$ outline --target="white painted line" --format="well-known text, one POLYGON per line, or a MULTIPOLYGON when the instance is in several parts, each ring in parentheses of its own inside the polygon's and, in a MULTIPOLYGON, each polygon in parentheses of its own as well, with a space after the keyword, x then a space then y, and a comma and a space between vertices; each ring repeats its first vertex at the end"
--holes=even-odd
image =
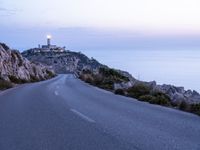
POLYGON ((56 90, 54 93, 56 96, 59 95, 59 94, 56 90))
POLYGON ((88 117, 74 109, 70 109, 70 111, 71 111, 83 119, 89 122, 94 123, 96 122, 92 119, 88 117))

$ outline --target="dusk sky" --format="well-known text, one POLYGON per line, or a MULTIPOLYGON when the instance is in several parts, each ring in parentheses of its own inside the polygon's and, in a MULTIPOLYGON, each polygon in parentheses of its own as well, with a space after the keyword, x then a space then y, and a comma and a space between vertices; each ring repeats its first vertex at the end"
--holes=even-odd
POLYGON ((188 46, 200 47, 199 41, 200 39, 200 0, 58 0, 54 1, 50 0, 0 0, 0 41, 8 43, 14 48, 25 49, 29 47, 34 46, 45 41, 46 34, 52 34, 56 43, 68 46, 73 49, 96 48, 123 47, 128 48, 169 46, 185 47, 188 46))

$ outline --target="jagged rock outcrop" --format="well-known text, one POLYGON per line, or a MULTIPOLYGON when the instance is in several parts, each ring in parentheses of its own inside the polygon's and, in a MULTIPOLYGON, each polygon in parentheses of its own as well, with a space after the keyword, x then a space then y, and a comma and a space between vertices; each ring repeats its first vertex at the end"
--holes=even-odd
POLYGON ((159 85, 154 81, 150 82, 146 82, 137 80, 132 80, 128 82, 118 83, 116 83, 114 84, 115 90, 120 89, 127 89, 139 84, 142 84, 147 87, 153 92, 155 91, 163 93, 169 96, 172 102, 179 103, 183 101, 187 102, 188 103, 200 103, 200 95, 197 91, 193 90, 185 90, 184 87, 177 87, 172 85, 162 84, 164 85, 159 85))
POLYGON ((52 70, 45 66, 38 63, 32 63, 21 55, 19 51, 15 50, 11 50, 8 46, 2 43, 0 43, 0 80, 2 81, 6 81, 14 83, 20 83, 37 81, 46 79, 50 78, 55 75, 54 74, 53 70, 52 70))
POLYGON ((153 88, 155 89, 162 92, 166 94, 170 97, 173 102, 182 101, 186 101, 188 103, 200 103, 200 94, 197 92, 193 90, 194 91, 190 90, 185 90, 184 87, 175 87, 177 86, 162 84, 164 85, 157 85, 153 88))
POLYGON ((94 71, 98 70, 98 68, 104 66, 94 59, 93 58, 89 59, 88 57, 83 54, 79 52, 66 51, 62 52, 37 52, 33 49, 22 52, 24 53, 21 54, 28 59, 33 62, 39 62, 46 65, 51 66, 52 66, 52 70, 53 68, 57 74, 73 73, 77 73, 85 69, 91 70, 94 71))

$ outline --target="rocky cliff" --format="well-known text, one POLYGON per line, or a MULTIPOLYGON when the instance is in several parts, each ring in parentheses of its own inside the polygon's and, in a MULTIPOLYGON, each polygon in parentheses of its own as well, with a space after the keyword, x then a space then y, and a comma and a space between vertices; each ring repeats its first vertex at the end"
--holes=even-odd
POLYGON ((11 50, 8 46, 2 43, 0 43, 0 78, 1 82, 4 81, 6 81, 14 83, 20 83, 37 81, 47 79, 52 77, 53 75, 54 77, 54 72, 50 69, 45 66, 38 63, 32 63, 21 55, 19 51, 15 50, 11 50))

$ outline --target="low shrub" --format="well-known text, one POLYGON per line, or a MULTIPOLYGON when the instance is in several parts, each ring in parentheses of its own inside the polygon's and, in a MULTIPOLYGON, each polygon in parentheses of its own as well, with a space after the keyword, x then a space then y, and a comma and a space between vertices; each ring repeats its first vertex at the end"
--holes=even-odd
POLYGON ((185 101, 181 101, 181 102, 178 106, 179 109, 184 111, 188 111, 188 107, 189 107, 187 103, 185 101))
POLYGON ((139 84, 135 85, 127 90, 128 96, 139 99, 139 97, 146 95, 149 95, 150 93, 150 88, 146 86, 143 84, 139 84))
POLYGON ((150 103, 152 104, 156 104, 164 106, 169 106, 170 104, 169 100, 164 97, 159 96, 157 97, 153 97, 155 98, 151 100, 150 103))
POLYGON ((11 82, 3 80, 0 79, 0 90, 4 90, 10 88, 14 87, 13 86, 11 82))
POLYGON ((148 102, 152 104, 156 104, 165 106, 169 106, 170 104, 170 100, 165 94, 161 93, 157 94, 156 92, 156 94, 148 95, 143 95, 138 98, 140 101, 144 101, 148 102))
POLYGON ((170 104, 172 107, 177 108, 178 107, 178 103, 174 101, 171 101, 170 104))
POLYGON ((186 111, 188 107, 186 102, 185 101, 181 101, 181 102, 178 106, 179 109, 182 110, 186 111))
POLYGON ((8 76, 11 82, 18 84, 27 83, 29 81, 22 79, 17 78, 14 76, 10 75, 8 76))
POLYGON ((143 95, 138 98, 140 101, 144 101, 148 102, 153 100, 155 97, 151 95, 143 95))
POLYGON ((86 78, 85 81, 87 83, 93 84, 93 82, 91 78, 86 78))
POLYGON ((117 70, 104 67, 100 67, 98 73, 97 72, 95 73, 90 70, 86 69, 82 70, 80 77, 80 79, 81 79, 88 83, 101 88, 110 90, 114 90, 114 83, 118 83, 125 82, 129 81, 129 78, 120 74, 117 70))
POLYGON ((121 74, 114 69, 106 68, 102 67, 100 68, 99 69, 99 73, 106 78, 112 79, 114 82, 124 82, 122 81, 127 82, 129 81, 129 78, 121 74))
POLYGON ((48 70, 46 70, 47 75, 48 73, 48 78, 52 78, 56 76, 55 75, 52 71, 48 70))
POLYGON ((36 77, 31 75, 30 78, 30 82, 37 82, 41 80, 36 77))
POLYGON ((200 103, 198 104, 191 104, 190 107, 190 112, 194 113, 198 115, 200 115, 200 103))
POLYGON ((113 90, 113 85, 107 84, 102 84, 98 86, 98 87, 109 90, 113 90))
POLYGON ((125 95, 125 93, 123 89, 117 89, 116 91, 115 89, 115 94, 120 95, 125 95))
POLYGON ((164 105, 165 106, 169 106, 171 103, 170 97, 163 93, 159 92, 155 92, 152 94, 155 98, 152 102, 153 104, 164 105))

